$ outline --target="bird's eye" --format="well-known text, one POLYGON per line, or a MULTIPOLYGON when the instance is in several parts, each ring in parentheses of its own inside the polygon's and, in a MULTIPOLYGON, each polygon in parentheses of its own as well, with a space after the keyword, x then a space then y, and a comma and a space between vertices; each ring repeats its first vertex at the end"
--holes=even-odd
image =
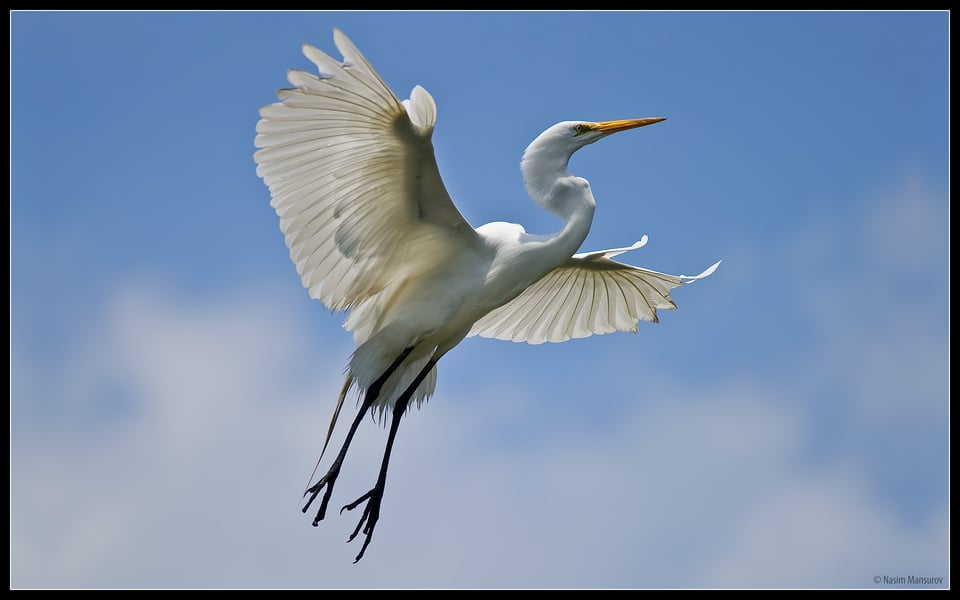
POLYGON ((575 134, 577 135, 582 134, 585 128, 582 124, 575 124, 573 128, 575 134))

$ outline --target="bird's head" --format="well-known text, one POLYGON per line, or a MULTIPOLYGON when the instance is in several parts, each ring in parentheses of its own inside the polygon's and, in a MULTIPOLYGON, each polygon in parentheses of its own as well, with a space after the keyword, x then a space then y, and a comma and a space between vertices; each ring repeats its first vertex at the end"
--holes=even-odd
POLYGON ((568 162, 573 153, 582 148, 614 133, 657 123, 666 120, 661 117, 630 119, 595 122, 585 121, 566 121, 555 124, 540 134, 525 150, 521 165, 526 177, 528 167, 538 172, 540 167, 550 170, 559 168, 565 170, 568 162))
POLYGON ((666 120, 661 117, 617 120, 596 122, 582 121, 567 121, 556 124, 542 133, 532 144, 543 143, 554 146, 570 154, 585 146, 614 133, 657 123, 666 120))
POLYGON ((552 126, 539 135, 525 150, 521 163, 521 169, 529 192, 535 199, 548 192, 556 178, 566 172, 567 164, 573 153, 585 146, 614 133, 657 123, 666 120, 662 117, 644 118, 594 122, 584 121, 564 121, 552 126))

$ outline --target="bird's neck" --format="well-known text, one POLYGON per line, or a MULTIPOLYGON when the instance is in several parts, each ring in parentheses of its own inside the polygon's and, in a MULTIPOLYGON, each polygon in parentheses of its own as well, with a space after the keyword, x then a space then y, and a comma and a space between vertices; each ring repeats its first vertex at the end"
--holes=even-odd
POLYGON ((564 261, 577 252, 590 231, 595 210, 595 204, 587 182, 582 179, 577 178, 585 187, 585 201, 576 203, 568 213, 562 216, 564 220, 564 224, 561 230, 550 237, 546 243, 558 256, 562 256, 564 261))
POLYGON ((525 153, 521 164, 521 168, 528 194, 541 206, 561 218, 564 223, 563 228, 555 234, 543 237, 544 252, 558 257, 564 261, 577 251, 589 232, 594 214, 595 204, 589 184, 585 179, 575 176, 567 170, 570 154, 551 152, 552 148, 532 145, 525 153))
POLYGON ((568 165, 570 154, 558 152, 549 145, 539 144, 539 137, 524 152, 521 162, 521 170, 526 188, 530 197, 546 209, 556 213, 557 211, 550 201, 550 197, 558 180, 564 177, 569 177, 568 165))

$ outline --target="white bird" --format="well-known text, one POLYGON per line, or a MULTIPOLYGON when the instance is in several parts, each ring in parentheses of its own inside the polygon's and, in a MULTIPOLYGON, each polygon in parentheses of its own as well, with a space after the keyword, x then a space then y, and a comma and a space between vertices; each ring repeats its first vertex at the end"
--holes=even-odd
POLYGON ((366 412, 392 410, 392 418, 378 479, 372 489, 340 510, 350 510, 367 503, 349 542, 362 531, 366 537, 355 562, 362 558, 378 521, 391 451, 402 415, 412 401, 418 406, 435 391, 437 361, 466 337, 474 335, 537 344, 618 331, 636 331, 639 321, 657 321, 657 309, 675 309, 669 290, 712 274, 719 262, 694 277, 669 275, 615 261, 611 258, 646 244, 646 236, 629 247, 575 254, 590 229, 596 205, 588 181, 567 171, 572 153, 613 133, 661 122, 663 117, 594 122, 566 120, 547 129, 526 148, 520 165, 526 188, 534 201, 563 220, 560 231, 546 235, 529 234, 518 224, 495 222, 473 229, 453 203, 439 174, 431 139, 438 111, 431 95, 418 85, 402 103, 343 33, 335 29, 333 41, 343 56, 342 63, 306 43, 302 52, 319 69, 319 76, 291 68, 287 79, 295 87, 278 91, 279 102, 262 107, 255 140, 257 172, 267 185, 293 262, 308 293, 333 311, 350 311, 343 327, 353 332, 355 347, 324 445, 325 449, 348 389, 355 385, 364 397, 340 451, 325 475, 304 493, 311 495, 302 512, 325 490, 312 525, 322 521, 351 440, 366 412))

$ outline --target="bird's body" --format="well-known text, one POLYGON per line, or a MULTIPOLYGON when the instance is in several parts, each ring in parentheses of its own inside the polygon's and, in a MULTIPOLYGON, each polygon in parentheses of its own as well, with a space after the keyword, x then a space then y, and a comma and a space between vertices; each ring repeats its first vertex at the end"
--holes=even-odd
POLYGON ((303 53, 319 67, 320 77, 292 69, 287 76, 296 89, 280 90, 280 102, 262 108, 256 141, 258 172, 269 187, 291 257, 311 295, 333 310, 349 310, 344 327, 353 332, 355 348, 333 420, 353 384, 364 394, 360 410, 330 471, 310 490, 310 502, 326 488, 314 525, 321 520, 348 447, 363 415, 369 410, 392 413, 392 424, 377 486, 345 509, 368 502, 353 539, 366 521, 363 555, 377 521, 390 452, 401 416, 411 402, 417 405, 433 394, 436 384, 436 362, 469 335, 478 335, 536 344, 621 330, 635 331, 639 320, 655 321, 657 308, 675 308, 668 290, 710 274, 717 264, 695 277, 667 275, 613 261, 611 257, 643 246, 647 237, 629 247, 575 255, 590 229, 596 205, 587 180, 568 173, 567 164, 574 151, 612 133, 663 121, 659 118, 597 122, 569 121, 551 126, 529 145, 520 164, 527 190, 535 201, 560 219, 559 231, 545 235, 529 234, 518 224, 495 222, 473 229, 451 201, 438 171, 431 140, 436 117, 435 101, 422 87, 415 87, 409 99, 401 103, 349 40, 337 30, 333 37, 345 60, 341 63, 306 44, 303 53))

